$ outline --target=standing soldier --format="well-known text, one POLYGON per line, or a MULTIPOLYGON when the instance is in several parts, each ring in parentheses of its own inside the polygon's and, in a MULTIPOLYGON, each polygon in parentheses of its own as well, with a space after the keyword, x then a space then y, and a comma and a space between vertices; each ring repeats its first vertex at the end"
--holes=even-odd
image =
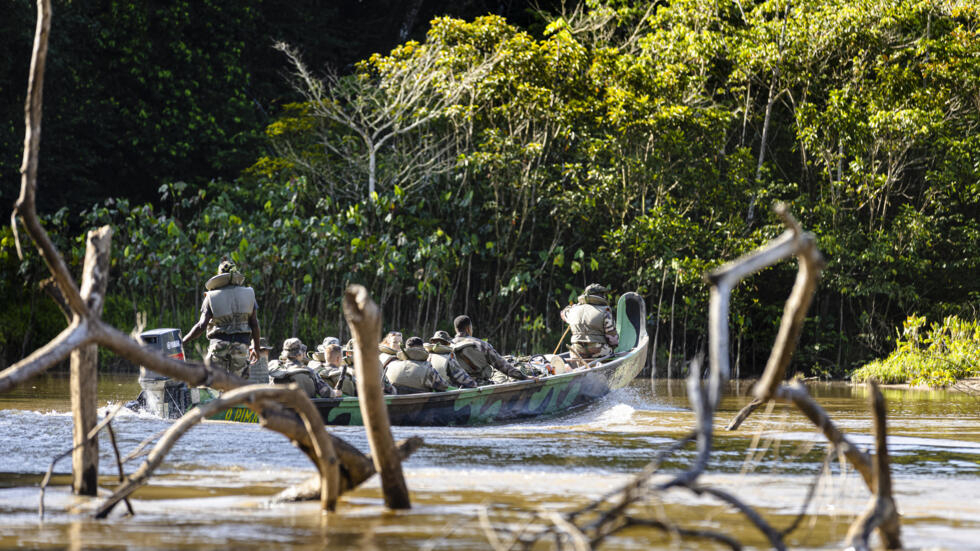
POLYGON ((500 356, 490 344, 473 336, 473 326, 470 318, 465 315, 455 317, 454 324, 457 333, 453 341, 453 351, 461 366, 479 385, 497 384, 514 380, 524 380, 528 377, 518 368, 510 364, 507 360, 500 356))
POLYGON ((474 388, 478 385, 462 368, 453 355, 452 340, 448 332, 439 330, 435 333, 428 343, 424 345, 429 354, 429 361, 442 378, 452 385, 462 388, 474 388))
POLYGON ((217 366, 242 377, 247 377, 249 359, 253 361, 258 358, 256 350, 260 345, 260 330, 257 315, 257 304, 253 288, 243 285, 244 277, 233 262, 226 260, 219 265, 218 274, 207 281, 205 285, 207 290, 201 308, 201 317, 183 339, 184 346, 198 337, 207 328, 207 336, 210 342, 205 360, 208 365, 217 366))
POLYGON ((423 346, 423 340, 418 337, 411 337, 405 344, 404 349, 397 354, 398 360, 393 362, 389 366, 387 374, 388 378, 397 390, 398 394, 409 394, 431 392, 441 392, 447 390, 448 386, 445 380, 437 373, 428 360, 428 354, 423 346))
POLYGON ((619 343, 619 338, 609 304, 604 295, 608 290, 595 282, 587 286, 583 294, 579 296, 577 304, 567 306, 560 314, 562 319, 569 324, 571 333, 571 342, 569 349, 574 358, 583 359, 590 359, 612 355, 613 350, 619 343))

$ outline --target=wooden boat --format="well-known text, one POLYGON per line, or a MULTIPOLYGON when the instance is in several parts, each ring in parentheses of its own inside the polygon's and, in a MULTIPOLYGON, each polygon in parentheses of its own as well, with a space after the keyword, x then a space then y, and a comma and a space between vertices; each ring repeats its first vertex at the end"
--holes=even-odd
MULTIPOLYGON (((392 425, 417 426, 455 426, 497 423, 552 414, 582 406, 630 383, 644 366, 648 344, 645 303, 636 293, 626 293, 619 300, 617 307, 617 327, 620 337, 620 343, 613 357, 592 367, 578 369, 567 373, 542 377, 537 380, 520 381, 444 392, 385 396, 392 425)), ((327 425, 363 425, 357 397, 339 398, 318 398, 313 400, 327 425)), ((256 414, 245 407, 235 407, 214 415, 211 419, 244 422, 258 422, 256 414)))

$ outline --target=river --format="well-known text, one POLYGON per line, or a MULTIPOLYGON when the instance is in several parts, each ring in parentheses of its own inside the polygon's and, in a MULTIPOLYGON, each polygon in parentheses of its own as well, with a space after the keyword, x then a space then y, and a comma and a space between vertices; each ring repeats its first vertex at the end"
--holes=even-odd
MULTIPOLYGON (((404 466, 414 508, 400 513, 383 509, 377 478, 342 498, 336 514, 322 516, 316 503, 270 505, 268 497, 313 473, 312 464, 282 436, 254 425, 210 421, 193 429, 178 442, 153 480, 132 499, 136 515, 126 518, 120 505, 108 521, 91 520, 92 500, 73 497, 67 487, 70 458, 60 463, 45 499, 45 521, 38 520, 39 484, 53 457, 71 447, 67 377, 50 374, 0 397, 0 548, 275 549, 491 549, 479 520, 484 509, 492 522, 517 526, 530 518, 529 511, 566 511, 628 481, 658 451, 688 431, 694 421, 681 382, 639 380, 586 408, 548 419, 479 428, 395 428, 396 439, 419 434, 426 443, 404 466)), ((778 528, 787 525, 798 511, 811 479, 824 470, 805 520, 786 542, 795 549, 839 549, 851 521, 865 506, 869 495, 858 475, 833 461, 825 471, 826 444, 803 417, 786 407, 757 411, 737 433, 724 432, 723 426, 746 401, 747 384, 733 384, 716 419, 715 451, 703 482, 729 490, 756 507, 778 528)), ((897 503, 902 514, 904 543, 909 548, 980 549, 980 398, 958 393, 885 388, 897 503)), ((764 547, 765 541, 735 513, 713 501, 676 489, 651 506, 683 526, 722 530, 751 546, 764 547)), ((871 444, 866 387, 839 383, 815 383, 808 388, 846 432, 862 447, 871 444)), ((655 530, 633 528, 605 541, 603 549, 713 549, 702 540, 677 541, 655 530)), ((169 422, 125 411, 112 423, 124 454, 147 436, 165 428, 169 422)), ((100 406, 130 399, 139 391, 133 376, 101 375, 99 390, 100 406)), ((102 483, 114 485, 116 469, 107 436, 100 440, 102 483)), ((367 444, 361 427, 338 427, 330 430, 365 451, 367 444)), ((687 448, 664 466, 665 472, 679 472, 693 459, 693 448, 687 448)))

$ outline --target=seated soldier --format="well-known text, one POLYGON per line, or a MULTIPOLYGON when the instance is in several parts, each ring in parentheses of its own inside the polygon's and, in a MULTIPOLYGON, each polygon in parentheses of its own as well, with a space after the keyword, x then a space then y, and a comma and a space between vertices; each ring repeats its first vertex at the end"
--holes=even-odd
POLYGON ((450 384, 460 388, 474 388, 478 385, 460 366, 453 354, 451 336, 445 331, 437 331, 430 340, 430 342, 424 345, 429 354, 429 361, 440 376, 450 384))
POLYGON ((328 344, 325 349, 325 360, 321 366, 314 368, 314 372, 332 388, 341 391, 344 395, 351 396, 357 396, 356 383, 353 375, 353 368, 344 364, 342 356, 342 350, 340 346, 336 344, 328 344))
POLYGON ((306 346, 297 338, 290 338, 283 342, 283 348, 278 361, 274 365, 270 365, 269 374, 271 382, 278 384, 285 384, 296 383, 311 399, 320 395, 328 397, 333 395, 332 389, 327 385, 311 370, 305 365, 306 353, 306 346))
POLYGON ((590 284, 578 298, 577 304, 566 306, 559 315, 570 326, 571 336, 569 348, 573 362, 585 365, 584 360, 609 356, 620 342, 609 303, 604 296, 608 290, 598 284, 590 284))
POLYGON ((514 366, 498 354, 490 344, 473 336, 473 326, 469 317, 464 314, 455 318, 454 323, 457 333, 453 341, 453 351, 462 368, 480 385, 497 384, 517 380, 524 380, 528 378, 520 369, 514 366))
MULTIPOLYGON (((353 379, 355 367, 354 366, 354 339, 350 339, 343 348, 342 353, 343 362, 348 368, 351 377, 355 384, 355 391, 356 389, 356 379, 353 379)), ((393 395, 398 393, 395 388, 383 374, 382 376, 383 393, 387 395, 393 395)))
POLYGON ((401 350, 403 341, 401 332, 392 331, 386 334, 379 346, 379 354, 381 365, 382 373, 384 373, 390 363, 397 359, 397 353, 401 350))
POLYGON ((404 349, 398 353, 398 360, 389 364, 387 376, 397 390, 399 394, 408 394, 430 392, 441 392, 448 389, 448 385, 439 375, 428 361, 428 353, 424 350, 422 338, 412 337, 407 341, 404 349))

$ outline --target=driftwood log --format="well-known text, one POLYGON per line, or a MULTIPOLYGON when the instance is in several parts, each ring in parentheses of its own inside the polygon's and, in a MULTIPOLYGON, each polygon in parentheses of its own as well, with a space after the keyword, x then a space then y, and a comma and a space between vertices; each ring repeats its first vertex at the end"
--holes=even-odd
MULTIPOLYGON (((226 392, 248 385, 248 381, 226 371, 201 364, 174 360, 146 348, 126 334, 102 321, 101 312, 105 294, 111 228, 104 227, 90 233, 81 289, 77 285, 63 258, 42 226, 36 212, 38 159, 41 131, 43 87, 51 17, 51 0, 37 0, 38 16, 25 104, 25 135, 20 194, 15 204, 11 219, 18 254, 23 258, 18 221, 34 242, 52 277, 46 291, 65 305, 68 326, 51 341, 0 373, 0 394, 27 381, 66 359, 76 350, 81 350, 72 372, 79 380, 72 383, 73 393, 94 403, 94 394, 91 390, 91 363, 88 354, 96 346, 102 346, 135 363, 193 386, 208 386, 226 392)), ((375 461, 344 441, 327 433, 318 416, 315 422, 296 413, 295 407, 306 408, 291 401, 288 408, 268 393, 259 393, 247 404, 258 413, 263 426, 286 435, 318 465, 331 464, 331 446, 339 463, 339 481, 332 483, 332 469, 328 469, 323 499, 326 506, 335 502, 338 494, 356 487, 376 472, 375 461)), ((91 491, 97 478, 97 453, 93 453, 93 439, 86 438, 88 431, 79 430, 93 419, 80 399, 74 413, 76 420, 75 438, 81 466, 74 474, 76 491, 91 491)), ((407 442, 401 450, 410 452, 413 446, 407 442)))
POLYGON ((397 452, 391 432, 388 414, 383 392, 381 367, 376 343, 380 342, 381 324, 380 311, 363 286, 353 284, 346 291, 343 301, 343 309, 355 342, 354 360, 359 404, 375 466, 381 477, 382 488, 386 505, 393 509, 410 509, 410 499, 401 467, 401 460, 397 452))

